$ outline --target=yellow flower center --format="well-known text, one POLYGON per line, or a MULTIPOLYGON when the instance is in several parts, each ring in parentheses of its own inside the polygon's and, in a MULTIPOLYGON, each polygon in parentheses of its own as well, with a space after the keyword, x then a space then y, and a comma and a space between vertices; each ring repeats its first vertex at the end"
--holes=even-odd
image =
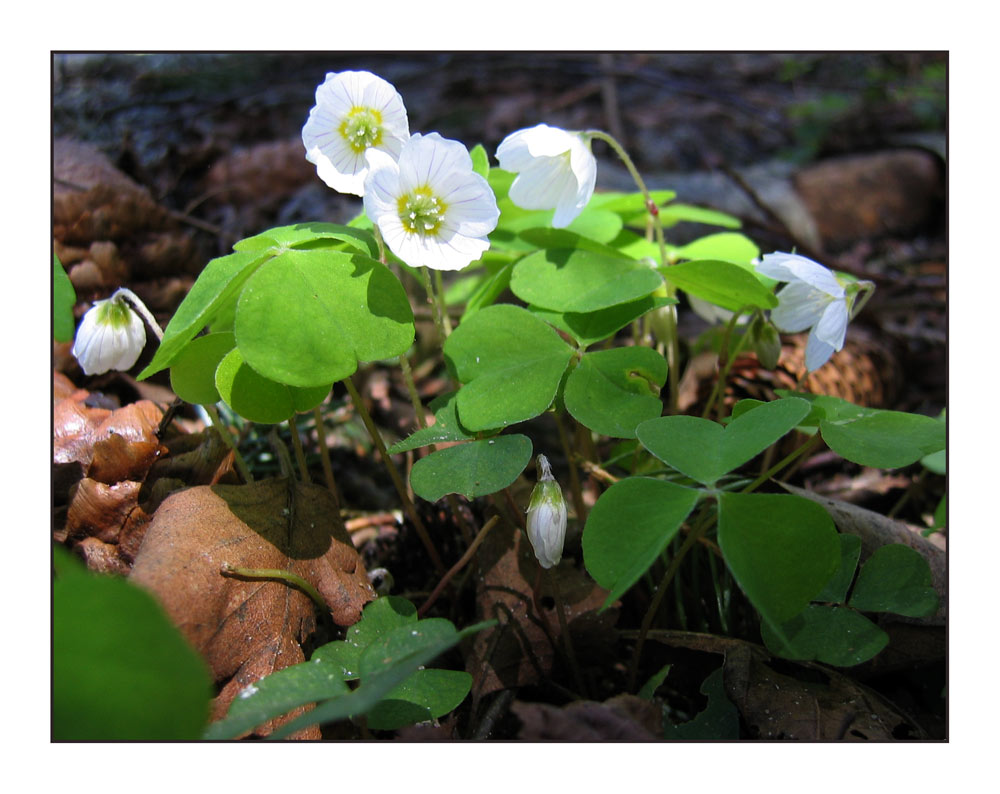
POLYGON ((439 198, 435 196, 428 186, 423 186, 399 198, 397 203, 399 218, 407 232, 424 236, 433 236, 437 235, 444 219, 445 205, 439 198))
POLYGON ((354 152, 360 154, 370 147, 379 145, 382 140, 382 116, 380 112, 373 108, 361 106, 354 106, 347 114, 337 130, 354 152))

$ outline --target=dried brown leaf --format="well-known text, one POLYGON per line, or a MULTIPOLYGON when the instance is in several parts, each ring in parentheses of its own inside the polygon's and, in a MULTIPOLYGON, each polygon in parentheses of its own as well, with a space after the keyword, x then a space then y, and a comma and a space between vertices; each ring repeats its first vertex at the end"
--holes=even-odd
POLYGON ((498 619, 498 627, 477 634, 466 668, 474 680, 473 689, 476 698, 497 690, 537 683, 552 674, 556 646, 563 653, 560 625, 550 578, 554 577, 565 608, 565 614, 576 654, 584 664, 600 664, 600 654, 613 645, 613 632, 618 613, 615 605, 598 615, 608 593, 573 566, 568 558, 538 579, 540 569, 529 544, 520 531, 511 533, 497 529, 490 533, 479 549, 478 562, 482 572, 478 585, 477 599, 483 619, 498 619), (536 580, 540 583, 538 593, 532 594, 536 580))
POLYGON ((238 691, 272 672, 305 660, 300 644, 315 628, 314 605, 308 596, 283 581, 223 577, 220 566, 291 571, 313 585, 324 598, 334 621, 343 627, 358 621, 364 605, 375 597, 361 560, 350 541, 327 489, 276 478, 240 486, 198 486, 170 495, 155 512, 134 564, 130 579, 154 593, 178 628, 207 660, 217 682, 226 682, 214 705, 214 718, 222 717, 238 691))
POLYGON ((660 706, 625 693, 610 699, 604 703, 589 701, 578 701, 561 708, 546 704, 515 702, 510 708, 522 722, 519 738, 531 741, 620 741, 624 742, 653 741, 662 738, 661 725, 662 714, 660 706))

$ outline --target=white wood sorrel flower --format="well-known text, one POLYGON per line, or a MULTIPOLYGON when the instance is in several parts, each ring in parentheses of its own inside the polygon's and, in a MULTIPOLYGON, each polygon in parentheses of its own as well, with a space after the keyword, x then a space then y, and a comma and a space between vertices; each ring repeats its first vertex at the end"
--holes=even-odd
POLYGON ((302 130, 302 138, 306 151, 306 159, 316 165, 318 176, 330 187, 340 192, 363 196, 365 179, 368 169, 364 155, 371 149, 385 152, 394 159, 398 157, 402 146, 409 138, 408 118, 401 97, 392 85, 380 77, 366 71, 346 71, 327 74, 326 81, 316 89, 316 101, 302 130))
POLYGON ((567 509, 560 486, 553 476, 550 465, 545 456, 538 454, 536 461, 538 472, 538 480, 531 494, 526 522, 528 536, 539 564, 544 568, 548 569, 558 564, 561 559, 564 543, 567 524, 567 509))
POLYGON ((437 133, 423 134, 413 135, 402 147, 398 161, 378 150, 369 150, 367 157, 370 170, 365 182, 364 205, 366 213, 379 230, 386 244, 399 258, 412 267, 424 266, 438 270, 459 270, 481 257, 489 247, 487 236, 496 226, 499 215, 495 197, 486 179, 474 172, 471 157, 463 144, 444 138, 437 133))
POLYGON ((146 342, 145 328, 142 320, 124 299, 123 290, 118 290, 111 298, 97 301, 85 314, 78 329, 72 351, 86 375, 98 375, 112 369, 124 371, 129 369, 135 364, 146 342))
MULTIPOLYGON (((770 314, 771 320, 778 329, 790 333, 797 333, 811 328, 806 349, 806 367, 811 372, 822 366, 837 351, 843 348, 848 323, 851 318, 854 300, 862 289, 869 295, 875 285, 865 281, 841 281, 831 270, 801 255, 777 252, 765 256, 756 268, 759 273, 779 281, 789 282, 777 294, 779 305, 770 314)), ((854 311, 860 310, 862 303, 854 311)))
POLYGON ((589 139, 583 134, 539 124, 534 127, 515 132, 505 138, 497 149, 496 156, 501 168, 518 174, 509 190, 509 197, 516 206, 531 210, 555 209, 552 225, 556 228, 563 228, 569 225, 586 206, 593 194, 596 181, 596 161, 591 151, 589 139))

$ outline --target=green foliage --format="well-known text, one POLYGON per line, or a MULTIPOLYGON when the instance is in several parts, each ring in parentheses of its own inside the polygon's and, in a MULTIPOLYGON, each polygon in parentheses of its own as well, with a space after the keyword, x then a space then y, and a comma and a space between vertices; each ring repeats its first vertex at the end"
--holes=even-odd
POLYGON ((465 637, 493 623, 477 624, 459 633, 449 621, 439 618, 418 620, 414 606, 405 599, 391 596, 378 599, 366 607, 360 621, 348 630, 345 640, 332 642, 316 650, 311 660, 276 672, 244 690, 233 702, 226 717, 208 727, 205 739, 231 739, 258 725, 306 704, 317 703, 315 708, 282 727, 270 737, 278 740, 309 726, 365 716, 370 729, 389 730, 442 716, 460 704, 471 688, 471 676, 462 671, 421 668, 465 637), (360 679, 360 686, 353 689, 345 682, 360 679))
POLYGON ((428 501, 435 501, 450 493, 460 494, 469 499, 494 493, 510 485, 527 466, 532 455, 532 443, 525 435, 513 434, 463 443, 436 451, 415 463, 411 473, 410 482, 415 493, 428 501))
POLYGON ((709 420, 690 416, 673 416, 656 418, 643 423, 636 428, 637 437, 646 448, 662 461, 703 484, 712 485, 722 476, 754 457, 798 425, 809 412, 809 404, 801 400, 794 402, 781 400, 758 406, 744 413, 725 427, 709 420))
POLYGON ((562 312, 534 306, 529 307, 533 314, 573 338, 582 349, 612 337, 615 333, 654 308, 678 303, 676 299, 651 295, 604 309, 584 313, 574 312, 562 312))
POLYGON ((67 342, 73 339, 75 327, 73 310, 76 300, 75 290, 69 278, 58 257, 54 253, 53 278, 53 338, 59 342, 67 342))
POLYGON ((551 405, 573 351, 552 328, 523 308, 506 304, 501 304, 482 309, 464 321, 448 338, 444 345, 444 355, 456 377, 463 385, 458 394, 458 414, 463 425, 472 431, 494 429, 538 416, 551 405))
POLYGON ((769 309, 777 306, 777 300, 771 290, 760 281, 757 276, 741 266, 723 260, 695 260, 659 270, 668 281, 689 293, 730 311, 739 311, 751 307, 769 309))
POLYGON ((777 631, 765 623, 761 627, 762 638, 770 651, 785 658, 814 660, 838 666, 852 666, 870 660, 888 644, 890 637, 859 611, 892 612, 912 617, 925 617, 935 613, 939 599, 931 586, 931 573, 926 561, 914 550, 898 543, 878 548, 862 567, 849 600, 847 594, 854 576, 860 550, 860 538, 841 534, 842 559, 838 572, 814 599, 817 603, 810 604, 802 613, 784 622, 777 631))
POLYGON ((701 693, 707 696, 708 700, 706 708, 690 721, 680 724, 674 724, 664 717, 664 739, 678 741, 717 741, 734 740, 739 738, 739 711, 726 694, 724 683, 724 668, 720 667, 707 676, 700 688, 701 693))
POLYGON ((235 348, 235 336, 228 332, 218 332, 195 338, 182 351, 175 360, 170 369, 170 380, 171 388, 179 398, 193 404, 213 404, 218 402, 221 398, 215 382, 217 368, 224 357, 235 348))
POLYGON ((458 418, 456 392, 448 392, 435 398, 428 406, 433 411, 435 418, 434 424, 415 432, 407 438, 395 444, 387 450, 391 454, 396 454, 436 443, 471 440, 476 436, 463 428, 458 418))
POLYGON ((510 284, 512 292, 527 303, 560 312, 591 312, 648 296, 663 285, 662 279, 655 270, 641 263, 619 257, 612 257, 585 250, 561 249, 545 249, 524 257, 514 267, 510 284))
POLYGON ((719 498, 718 543, 728 566, 738 584, 765 620, 775 627, 802 611, 823 588, 840 567, 841 551, 836 531, 828 513, 817 503, 792 495, 722 493, 719 498))
POLYGON ((186 642, 151 595, 124 580, 90 573, 62 547, 53 548, 55 578, 52 587, 52 739, 58 741, 175 741, 196 739, 207 722, 212 688, 210 675, 202 659, 186 642))
POLYGON ((582 540, 584 559, 587 570, 597 583, 610 591, 605 603, 606 607, 633 586, 664 550, 701 497, 699 491, 660 480, 642 477, 632 477, 616 483, 603 493, 589 513, 582 540))
POLYGON ((370 231, 333 224, 309 223, 273 229, 235 244, 235 253, 210 261, 167 326, 157 354, 139 376, 143 379, 168 366, 180 368, 170 376, 192 401, 207 402, 214 396, 213 388, 244 418, 263 423, 279 422, 320 402, 333 382, 349 376, 361 362, 397 356, 408 349, 414 338, 412 311, 403 287, 390 271, 374 259, 378 249, 370 231), (196 339, 201 329, 232 330, 235 346, 223 352, 222 336, 208 343, 196 339), (199 367, 208 368, 215 362, 214 378, 192 372, 199 367))

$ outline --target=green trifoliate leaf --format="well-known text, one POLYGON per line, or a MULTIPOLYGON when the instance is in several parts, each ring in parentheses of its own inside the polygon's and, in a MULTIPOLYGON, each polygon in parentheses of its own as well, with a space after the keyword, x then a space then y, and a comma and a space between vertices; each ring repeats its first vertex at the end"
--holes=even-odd
POLYGON ((239 349, 233 349, 222 358, 215 372, 215 385, 221 398, 239 415, 251 421, 263 424, 272 424, 284 421, 298 412, 309 410, 323 401, 329 392, 332 384, 315 387, 300 388, 273 381, 259 374, 245 362, 239 349))
POLYGON ((825 664, 844 667, 860 664, 872 658, 887 646, 890 637, 868 619, 854 610, 847 607, 811 604, 800 614, 780 625, 780 633, 773 630, 767 622, 761 622, 761 633, 765 646, 775 655, 794 660, 815 660, 825 664))
POLYGON ((73 307, 76 301, 76 295, 72 283, 58 258, 54 253, 53 280, 53 336, 56 341, 67 342, 73 339, 75 323, 73 313, 73 307))
POLYGON ((436 451, 414 463, 410 479, 414 492, 428 501, 435 501, 450 493, 460 494, 469 499, 494 493, 510 485, 526 467, 530 459, 532 448, 531 442, 525 435, 512 434, 460 444, 436 451))
POLYGON ((863 611, 890 612, 911 617, 926 617, 933 614, 938 608, 939 599, 932 585, 932 575, 927 562, 917 551, 900 544, 891 544, 877 549, 862 567, 849 602, 850 606, 863 611))
POLYGON ((607 256, 588 251, 561 249, 539 251, 520 260, 514 267, 510 286, 515 295, 530 304, 561 312, 590 312, 648 296, 663 285, 663 279, 655 270, 645 264, 614 256, 607 256))
POLYGON ((751 307, 769 309, 778 306, 777 298, 756 276, 744 268, 730 262, 718 260, 696 260, 660 269, 664 278, 686 292, 730 311, 739 311, 751 307))
POLYGON ((485 308, 464 320, 445 342, 444 355, 456 377, 463 385, 457 396, 458 414, 462 425, 471 431, 494 429, 538 416, 551 405, 573 352, 554 330, 525 309, 512 305, 502 304, 485 308))

